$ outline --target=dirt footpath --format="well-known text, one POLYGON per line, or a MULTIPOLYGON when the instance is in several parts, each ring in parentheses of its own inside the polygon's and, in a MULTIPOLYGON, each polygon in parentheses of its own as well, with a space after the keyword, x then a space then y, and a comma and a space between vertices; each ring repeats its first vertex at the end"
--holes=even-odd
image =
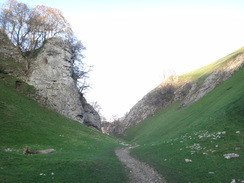
POLYGON ((117 156, 123 164, 124 164, 129 168, 130 172, 129 178, 131 183, 166 183, 166 181, 162 178, 160 176, 155 170, 145 163, 139 161, 135 159, 129 155, 129 149, 133 148, 135 147, 127 147, 125 148, 117 149, 115 152, 117 156))

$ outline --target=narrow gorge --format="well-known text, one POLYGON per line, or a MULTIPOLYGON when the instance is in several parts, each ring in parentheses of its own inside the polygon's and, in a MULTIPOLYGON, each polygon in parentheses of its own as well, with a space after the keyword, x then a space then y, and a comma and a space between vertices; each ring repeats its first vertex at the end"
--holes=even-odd
POLYGON ((128 113, 122 120, 111 123, 107 123, 103 124, 103 129, 107 134, 116 135, 122 135, 125 130, 137 125, 149 117, 154 115, 158 111, 166 108, 172 104, 177 102, 179 103, 178 108, 179 109, 186 107, 196 102, 200 99, 206 95, 219 85, 228 79, 244 65, 244 58, 243 47, 241 49, 225 57, 225 59, 221 59, 209 65, 195 71, 181 76, 173 75, 166 79, 159 85, 148 93, 139 101, 132 107, 128 113), (195 77, 199 79, 195 79, 195 77))

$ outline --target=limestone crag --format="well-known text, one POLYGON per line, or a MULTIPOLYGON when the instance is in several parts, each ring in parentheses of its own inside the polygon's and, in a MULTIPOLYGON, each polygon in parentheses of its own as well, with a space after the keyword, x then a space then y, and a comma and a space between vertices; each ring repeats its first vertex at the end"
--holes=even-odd
POLYGON ((81 100, 83 109, 84 109, 83 118, 84 119, 83 123, 88 126, 97 129, 101 130, 101 119, 98 113, 93 107, 93 106, 88 103, 87 102, 85 98, 81 96, 81 100))
POLYGON ((178 101, 180 102, 179 109, 190 105, 194 103, 203 97, 211 91, 217 86, 225 81, 229 78, 244 65, 244 53, 240 53, 235 56, 226 63, 222 64, 215 70, 209 74, 203 79, 201 78, 195 82, 190 79, 184 78, 184 80, 178 76, 172 76, 168 78, 158 86, 146 95, 137 103, 136 103, 125 117, 124 120, 119 123, 112 124, 106 125, 106 123, 104 127, 107 133, 118 135, 123 133, 127 129, 133 126, 138 124, 147 118, 155 114, 155 112, 166 107, 175 102, 178 101))
POLYGON ((120 125, 116 125, 113 130, 114 131, 118 132, 118 134, 122 134, 124 130, 131 127, 132 126, 136 125, 150 116, 151 116, 158 110, 166 107, 172 103, 174 96, 174 94, 178 86, 178 78, 177 76, 173 76, 168 78, 162 83, 142 98, 138 103, 134 105, 127 115, 126 115, 124 120, 123 121, 122 120, 120 125))
POLYGON ((239 70, 239 68, 243 66, 244 64, 244 54, 240 54, 234 59, 230 60, 227 64, 211 73, 204 81, 199 87, 198 84, 199 83, 195 83, 191 84, 191 88, 188 93, 186 97, 184 99, 181 105, 181 107, 185 107, 192 104, 197 101, 211 91, 218 85, 222 83, 232 76, 235 72, 239 70))
POLYGON ((62 40, 58 38, 53 38, 48 40, 35 60, 31 61, 27 83, 34 86, 37 90, 39 95, 42 96, 42 102, 45 101, 45 104, 65 116, 97 129, 100 129, 100 117, 93 107, 87 103, 85 99, 79 92, 75 81, 72 77, 72 72, 71 53, 68 44, 62 40))
POLYGON ((121 120, 117 120, 111 123, 112 122, 102 122, 101 127, 101 129, 102 133, 110 135, 115 136, 122 133, 122 129, 124 129, 124 126, 121 120))

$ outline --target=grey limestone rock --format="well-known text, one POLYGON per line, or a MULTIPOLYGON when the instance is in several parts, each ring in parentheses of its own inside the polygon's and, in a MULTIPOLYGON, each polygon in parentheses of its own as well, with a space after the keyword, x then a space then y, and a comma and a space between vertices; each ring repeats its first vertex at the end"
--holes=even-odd
POLYGON ((36 59, 31 62, 30 69, 30 73, 28 78, 27 83, 34 86, 37 90, 39 94, 48 106, 65 116, 97 129, 100 129, 100 117, 93 107, 86 102, 85 98, 81 95, 76 86, 76 82, 72 77, 72 72, 71 53, 68 44, 62 40, 58 38, 53 38, 48 40, 39 54, 36 59))

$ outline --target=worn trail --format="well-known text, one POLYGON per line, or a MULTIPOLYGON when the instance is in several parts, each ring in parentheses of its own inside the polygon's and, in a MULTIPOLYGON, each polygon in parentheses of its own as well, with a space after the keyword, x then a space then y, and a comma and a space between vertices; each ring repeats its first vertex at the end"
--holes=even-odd
POLYGON ((129 155, 129 149, 133 148, 135 147, 127 147, 125 148, 117 149, 115 152, 117 156, 123 164, 125 164, 130 170, 130 182, 133 183, 166 183, 166 181, 162 178, 160 176, 155 170, 145 163, 139 161, 135 159, 129 155))

